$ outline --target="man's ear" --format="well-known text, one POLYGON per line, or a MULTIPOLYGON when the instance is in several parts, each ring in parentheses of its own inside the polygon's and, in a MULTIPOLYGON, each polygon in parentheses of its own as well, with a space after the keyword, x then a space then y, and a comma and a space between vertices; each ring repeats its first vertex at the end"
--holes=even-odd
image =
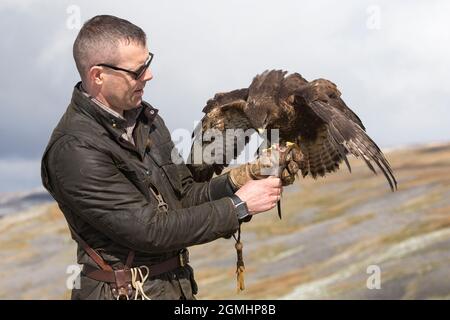
POLYGON ((103 83, 103 72, 102 67, 96 66, 92 66, 94 67, 91 67, 88 73, 88 77, 89 77, 91 83, 97 85, 102 85, 103 83))

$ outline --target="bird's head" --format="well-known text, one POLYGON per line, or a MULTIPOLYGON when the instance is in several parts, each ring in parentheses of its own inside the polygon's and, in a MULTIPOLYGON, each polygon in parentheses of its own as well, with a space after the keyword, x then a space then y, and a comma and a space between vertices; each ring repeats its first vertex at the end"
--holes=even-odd
POLYGON ((280 70, 269 70, 271 71, 266 71, 254 78, 249 88, 247 104, 244 110, 245 111, 253 126, 260 134, 267 129, 274 129, 273 124, 279 117, 280 108, 276 100, 280 89, 281 82, 287 72, 280 70))
POLYGON ((261 134, 267 129, 272 128, 273 121, 276 116, 276 112, 278 109, 277 105, 270 99, 249 99, 244 109, 247 116, 250 121, 253 128, 254 128, 261 134))

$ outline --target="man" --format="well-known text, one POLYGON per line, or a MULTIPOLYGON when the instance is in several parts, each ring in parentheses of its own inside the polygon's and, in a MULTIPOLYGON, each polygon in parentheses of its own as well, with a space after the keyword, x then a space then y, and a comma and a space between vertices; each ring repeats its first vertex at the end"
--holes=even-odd
POLYGON ((140 28, 125 20, 116 17, 103 15, 94 17, 85 23, 75 40, 73 54, 82 81, 75 86, 71 102, 52 135, 42 160, 42 174, 43 184, 56 200, 66 218, 74 239, 78 242, 78 263, 82 264, 81 287, 72 291, 72 299, 124 299, 133 298, 156 299, 194 299, 197 289, 192 269, 188 264, 187 247, 212 241, 221 237, 228 237, 235 233, 241 221, 274 207, 281 195, 281 180, 274 177, 258 180, 249 180, 237 192, 228 175, 217 176, 207 183, 195 183, 185 164, 173 164, 171 156, 174 145, 163 121, 157 114, 158 110, 142 100, 144 87, 153 78, 149 66, 153 56, 147 48, 146 35, 140 28))

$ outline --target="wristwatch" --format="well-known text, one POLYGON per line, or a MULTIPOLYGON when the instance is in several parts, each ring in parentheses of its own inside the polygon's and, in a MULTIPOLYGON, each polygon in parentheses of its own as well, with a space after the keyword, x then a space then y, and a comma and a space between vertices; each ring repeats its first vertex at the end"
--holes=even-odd
POLYGON ((236 208, 238 220, 241 222, 246 222, 250 221, 252 217, 249 213, 248 208, 246 202, 242 201, 237 195, 234 194, 230 197, 233 203, 235 208, 236 208))

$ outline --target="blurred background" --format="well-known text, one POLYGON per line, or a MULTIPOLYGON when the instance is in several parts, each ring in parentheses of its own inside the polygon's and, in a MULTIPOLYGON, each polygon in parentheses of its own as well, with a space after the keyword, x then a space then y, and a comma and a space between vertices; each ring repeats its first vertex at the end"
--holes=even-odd
POLYGON ((248 86, 255 75, 267 69, 282 69, 302 74, 307 80, 326 78, 336 83, 346 103, 360 116, 369 134, 385 152, 399 181, 399 192, 391 193, 382 176, 375 176, 358 160, 352 160, 354 172, 341 171, 324 179, 301 179, 285 190, 282 202, 284 218, 279 222, 275 212, 258 216, 245 226, 243 235, 247 290, 238 295, 235 288, 235 254, 233 241, 222 239, 209 244, 192 248, 192 261, 200 287, 199 298, 228 299, 435 299, 450 299, 450 59, 450 3, 446 1, 389 1, 189 1, 95 1, 85 1, 3 0, 0 4, 1 55, 0 102, 3 113, 0 124, 0 299, 67 299, 75 263, 75 246, 62 216, 40 183, 40 159, 53 129, 69 103, 73 87, 79 79, 72 56, 72 44, 83 22, 97 14, 117 15, 142 27, 147 34, 149 49, 156 55, 152 63, 153 80, 147 84, 144 98, 157 108, 171 131, 192 131, 206 101, 216 93, 248 86))

